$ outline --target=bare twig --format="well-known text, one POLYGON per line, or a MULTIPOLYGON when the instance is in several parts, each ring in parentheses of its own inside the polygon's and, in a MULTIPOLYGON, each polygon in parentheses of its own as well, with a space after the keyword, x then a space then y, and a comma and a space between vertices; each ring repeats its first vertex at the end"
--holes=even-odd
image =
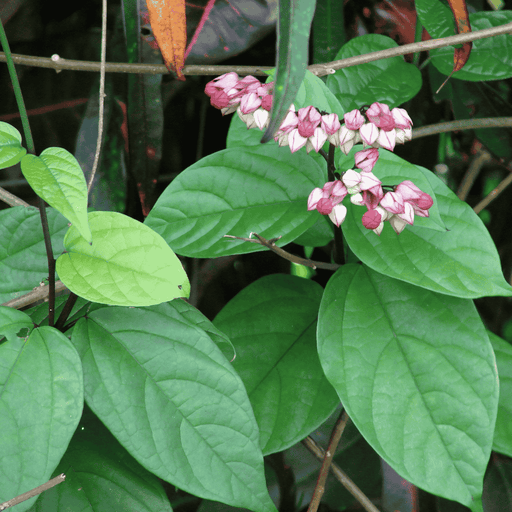
POLYGON ((468 194, 484 165, 492 160, 492 157, 490 153, 484 149, 482 149, 474 156, 461 182, 457 191, 457 196, 464 202, 468 194))
POLYGON ((47 490, 65 481, 65 474, 60 474, 60 475, 37 487, 1 504, 0 505, 0 512, 7 508, 12 507, 20 503, 38 495, 47 490))
MULTIPOLYGON (((382 51, 374 52, 328 63, 311 65, 308 69, 319 77, 333 73, 338 69, 406 54, 420 52, 500 35, 512 33, 512 23, 499 26, 434 40, 417 42, 382 51)), ((100 71, 100 63, 83 61, 68 60, 55 55, 51 58, 46 58, 13 54, 12 56, 15 63, 35 67, 51 68, 57 71, 66 70, 91 71, 96 72, 100 71)), ((183 74, 188 75, 218 75, 233 71, 241 75, 266 75, 265 71, 272 68, 265 66, 237 66, 215 65, 189 65, 183 67, 183 74)), ((145 74, 169 74, 165 65, 116 63, 107 63, 105 72, 115 72, 145 74)), ((0 62, 5 61, 5 56, 0 52, 0 62)))
POLYGON ((473 209, 477 214, 490 204, 502 192, 512 183, 512 171, 508 176, 499 183, 497 187, 490 192, 485 198, 476 205, 473 209))
MULTIPOLYGON (((46 299, 49 295, 49 285, 45 285, 43 286, 37 287, 32 291, 24 295, 10 300, 2 304, 2 306, 11 307, 17 309, 28 306, 40 300, 46 299)), ((66 290, 66 287, 60 280, 55 282, 55 293, 62 292, 60 291, 66 290)))
POLYGON ((29 204, 24 201, 13 194, 4 189, 0 187, 0 200, 8 204, 12 207, 17 206, 23 206, 27 207, 30 206, 29 204))
POLYGON ((343 410, 340 415, 333 430, 327 449, 324 455, 323 461, 312 499, 308 508, 308 512, 317 512, 322 497, 325 491, 325 486, 330 467, 338 445, 348 420, 348 416, 345 410, 343 410))
POLYGON ((107 0, 102 0, 102 28, 101 51, 100 76, 99 103, 99 112, 98 133, 95 156, 87 189, 89 194, 91 189, 98 166, 101 150, 102 138, 103 134, 104 116, 105 81, 106 55, 107 14, 107 0))
MULTIPOLYGON (((367 512, 379 512, 379 510, 371 501, 357 486, 347 475, 344 471, 339 468, 336 463, 331 463, 330 467, 336 479, 348 490, 367 512)), ((312 454, 320 460, 323 461, 325 454, 324 450, 309 436, 301 442, 312 454)))
POLYGON ((502 117, 500 118, 483 118, 460 120, 434 124, 413 129, 412 134, 412 138, 415 140, 422 137, 448 132, 462 130, 487 128, 508 127, 512 127, 512 117, 502 117))
POLYGON ((275 239, 267 240, 256 233, 251 233, 249 238, 245 238, 231 235, 224 235, 225 238, 228 238, 242 240, 248 242, 259 244, 269 249, 278 255, 289 261, 315 269, 319 268, 336 271, 341 265, 314 261, 296 256, 275 245, 275 243, 280 237, 275 239), (253 234, 257 239, 257 240, 250 238, 253 234))

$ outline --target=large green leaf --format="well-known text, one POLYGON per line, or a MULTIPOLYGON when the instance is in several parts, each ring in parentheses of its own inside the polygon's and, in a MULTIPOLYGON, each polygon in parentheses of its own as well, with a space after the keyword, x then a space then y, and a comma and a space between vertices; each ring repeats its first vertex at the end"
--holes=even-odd
POLYGON ((214 324, 229 336, 238 352, 233 364, 245 384, 260 430, 260 444, 264 455, 284 450, 307 436, 328 418, 339 402, 333 389, 326 379, 319 362, 316 347, 316 331, 318 310, 323 290, 316 282, 293 276, 275 274, 262 278, 244 289, 222 309, 215 319, 214 324))
POLYGON ((363 265, 350 264, 340 268, 328 282, 320 307, 318 329, 318 350, 323 369, 355 424, 370 444, 402 477, 434 494, 458 501, 478 511, 484 475, 491 451, 498 401, 498 378, 493 351, 482 322, 473 303, 469 300, 438 294, 380 274, 363 265))
POLYGON ((26 153, 26 149, 21 146, 22 139, 21 135, 17 129, 7 123, 0 121, 0 169, 8 168, 20 162, 23 157, 26 153))
MULTIPOLYGON (((13 337, 0 345, 0 429, 2 441, 0 445, 0 504, 48 481, 65 451, 80 419, 83 406, 83 387, 81 362, 76 350, 71 343, 62 333, 51 327, 41 327, 33 330, 28 339, 13 337)), ((33 498, 16 506, 16 511, 23 512, 35 502, 33 498)))
POLYGON ((38 157, 34 155, 25 155, 21 161, 21 169, 25 178, 36 193, 50 205, 64 215, 76 228, 87 241, 91 242, 91 232, 88 224, 87 209, 87 186, 83 172, 75 157, 65 149, 59 148, 48 148, 38 157))
MULTIPOLYGON (((48 265, 39 210, 33 207, 17 206, 0 212, 0 281, 0 302, 4 302, 29 292, 48 276, 48 265)), ((54 254, 59 254, 63 249, 62 239, 68 227, 66 219, 55 210, 48 208, 47 213, 48 220, 54 254)))
POLYGON ((119 444, 112 435, 87 408, 64 456, 54 473, 55 477, 63 472, 66 476, 66 481, 42 493, 29 512, 172 512, 168 499, 158 478, 139 465, 119 444))
POLYGON ((512 345, 494 334, 488 331, 489 338, 492 344, 494 349, 500 382, 500 393, 494 438, 493 450, 497 451, 512 457, 512 345))
MULTIPOLYGON (((16 343, 18 342, 17 338, 26 338, 32 330, 34 326, 30 317, 24 312, 5 306, 0 306, 0 344, 2 341, 2 336, 11 341, 16 343)), ((47 304, 45 309, 48 309, 47 304)))
POLYGON ((305 74, 308 61, 308 51, 310 30, 315 8, 316 0, 279 0, 277 31, 276 81, 273 96, 273 105, 269 125, 261 141, 266 142, 271 139, 286 115, 289 108, 295 98, 305 74))
POLYGON ((105 304, 139 306, 158 304, 179 297, 188 296, 190 288, 188 279, 180 261, 158 233, 134 219, 116 212, 91 212, 88 218, 94 238, 93 245, 88 244, 73 225, 64 238, 66 252, 57 259, 57 271, 62 282, 74 293, 88 300, 105 304))
POLYGON ((317 0, 316 5, 315 14, 312 27, 313 31, 313 63, 327 63, 335 60, 337 54, 340 48, 345 41, 346 35, 344 25, 345 20, 344 11, 344 3, 337 0, 317 0))
POLYGON ((85 394, 88 405, 133 457, 148 470, 186 491, 198 496, 261 512, 275 510, 266 489, 257 425, 243 383, 207 333, 182 317, 176 320, 176 311, 171 303, 148 308, 103 308, 89 314, 87 319, 80 319, 74 328, 72 339, 81 356, 84 369, 85 394))
MULTIPOLYGON (((411 99, 419 92, 422 82, 420 71, 413 65, 405 62, 402 56, 394 57, 337 70, 334 74, 328 76, 327 85, 334 93, 346 112, 377 101, 388 105, 393 108, 411 99)), ((387 36, 375 34, 369 34, 354 38, 342 47, 336 57, 337 60, 356 56, 371 52, 393 48, 399 45, 387 36)))
MULTIPOLYGON (((456 78, 463 80, 475 81, 504 79, 512 77, 512 67, 510 63, 512 59, 512 34, 504 34, 498 36, 481 39, 473 41, 470 57, 462 69, 452 75, 456 78)), ((418 15, 422 23, 432 38, 440 38, 455 35, 453 17, 449 8, 438 0, 415 0, 415 4, 418 15)), ((503 11, 499 12, 482 12, 470 14, 469 19, 473 31, 495 27, 512 22, 512 11, 503 11)), ((431 50, 430 54, 432 63, 442 74, 449 75, 453 69, 453 45, 442 48, 431 50)))
POLYGON ((275 146, 261 146, 224 150, 204 158, 181 173, 165 190, 144 222, 159 233, 178 254, 194 257, 215 257, 266 250, 260 245, 242 241, 223 238, 224 234, 245 237, 255 232, 268 239, 282 236, 275 244, 282 246, 292 241, 309 228, 317 219, 307 211, 307 198, 313 188, 324 185, 324 172, 314 160, 305 154, 293 154, 275 146))
MULTIPOLYGON (((351 249, 366 265, 379 272, 400 280, 406 281, 421 287, 449 295, 467 298, 497 295, 507 296, 512 295, 512 289, 505 280, 502 274, 499 256, 490 235, 480 219, 466 203, 459 200, 456 195, 431 172, 419 166, 415 166, 428 180, 435 193, 435 198, 442 218, 448 230, 441 232, 423 227, 415 216, 415 226, 407 226, 401 234, 397 235, 389 224, 385 226, 380 236, 365 228, 361 220, 366 208, 348 204, 347 218, 342 226, 343 232, 351 249)), ((384 179, 381 169, 379 160, 374 172, 380 179, 384 179)))

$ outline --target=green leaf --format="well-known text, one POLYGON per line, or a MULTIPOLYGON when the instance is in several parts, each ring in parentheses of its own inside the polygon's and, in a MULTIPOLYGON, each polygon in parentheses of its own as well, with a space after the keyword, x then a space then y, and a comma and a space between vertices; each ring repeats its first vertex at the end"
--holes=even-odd
POLYGON ((344 3, 339 2, 339 0, 317 0, 315 14, 313 21, 313 63, 327 63, 335 60, 338 51, 345 41, 346 37, 344 25, 345 20, 344 13, 344 3))
MULTIPOLYGON (((0 504, 44 483, 49 479, 64 453, 80 419, 83 406, 83 387, 81 361, 71 342, 61 333, 52 327, 40 327, 32 331, 27 341, 21 338, 13 338, 0 345, 0 431, 2 435, 0 446, 0 504)), ((27 510, 34 502, 33 498, 15 507, 20 512, 27 510)))
MULTIPOLYGON (((415 96, 419 92, 422 82, 420 71, 412 64, 406 63, 403 56, 394 57, 337 70, 333 75, 329 75, 327 79, 327 85, 337 97, 346 113, 352 110, 377 101, 388 105, 392 108, 404 103, 415 96)), ((369 34, 356 37, 343 46, 337 55, 336 60, 352 57, 376 51, 399 47, 397 43, 385 35, 369 34)))
POLYGON ((276 79, 271 117, 268 128, 262 138, 262 142, 267 142, 271 139, 286 115, 291 104, 293 103, 305 74, 308 61, 308 51, 310 30, 315 8, 316 0, 279 0, 279 8, 277 28, 277 36, 276 79))
MULTIPOLYGON (((512 295, 512 289, 505 280, 502 274, 499 256, 491 237, 481 220, 467 204, 463 202, 431 172, 419 166, 416 166, 429 181, 435 193, 435 200, 448 231, 441 232, 421 227, 415 220, 415 226, 407 226, 401 234, 397 235, 389 225, 385 225, 380 237, 363 226, 361 221, 365 208, 348 204, 348 213, 342 229, 350 248, 362 262, 378 272, 440 293, 466 298, 474 298, 493 295, 508 296, 512 295)), ((375 174, 380 177, 380 171, 377 171, 378 161, 375 174)))
POLYGON ((17 129, 7 123, 0 121, 0 169, 8 168, 20 162, 23 157, 26 153, 26 149, 21 146, 22 139, 21 135, 17 129))
MULTIPOLYGON (((48 265, 39 210, 33 207, 19 206, 0 211, 0 276, 0 302, 4 302, 29 292, 48 276, 48 265)), ((63 249, 62 239, 68 227, 66 219, 55 210, 48 208, 47 213, 48 220, 54 254, 59 254, 63 249)))
POLYGON ((65 454, 53 476, 63 473, 67 476, 64 482, 42 493, 30 512, 105 512, 109 511, 130 512, 173 512, 159 479, 139 465, 122 447, 112 435, 87 408, 65 454))
POLYGON ((311 247, 321 247, 326 245, 333 239, 334 235, 333 230, 334 226, 328 217, 320 214, 316 211, 309 212, 317 217, 316 223, 296 239, 294 241, 295 244, 311 247))
POLYGON ((332 413, 339 403, 336 394, 326 379, 318 359, 315 342, 318 310, 323 290, 316 282, 294 276, 275 274, 260 279, 244 289, 224 307, 214 320, 215 325, 229 336, 238 352, 232 364, 245 384, 260 430, 260 445, 264 455, 281 451, 300 441, 323 423, 332 413))
POLYGON ((150 228, 132 218, 116 212, 91 212, 88 217, 94 239, 93 246, 89 245, 73 225, 64 238, 64 244, 67 252, 59 257, 56 264, 58 274, 63 283, 74 293, 88 300, 105 304, 139 306, 156 304, 179 297, 188 296, 190 288, 188 279, 180 261, 160 236, 150 228))
POLYGON ((267 250, 261 245, 222 237, 227 234, 246 238, 254 231, 267 239, 282 236, 275 244, 281 246, 291 242, 310 227, 316 220, 307 210, 307 198, 314 187, 322 186, 325 180, 324 173, 315 160, 304 154, 293 154, 275 146, 261 146, 223 150, 204 158, 181 173, 165 190, 144 222, 161 235, 178 254, 194 257, 215 257, 267 250))
POLYGON ((512 457, 512 346, 504 340, 489 331, 487 333, 494 349, 500 382, 500 393, 496 423, 494 435, 493 450, 512 457))
POLYGON ((472 301, 434 293, 377 273, 365 266, 351 264, 340 268, 328 282, 320 307, 318 331, 318 351, 325 374, 336 390, 349 415, 368 442, 402 477, 431 493, 458 501, 469 507, 478 502, 482 492, 483 478, 490 455, 498 402, 498 381, 494 355, 484 327, 472 301))
POLYGON ((30 317, 25 313, 9 307, 4 306, 0 306, 0 343, 2 343, 1 336, 5 336, 6 339, 14 343, 18 343, 18 338, 23 338, 27 337, 34 326, 30 317))
MULTIPOLYGON (((471 53, 467 62, 461 70, 454 73, 453 77, 458 79, 471 81, 498 80, 512 77, 512 68, 509 64, 512 60, 512 34, 505 34, 473 41, 471 53)), ((416 0, 415 4, 418 15, 422 23, 433 39, 447 37, 456 34, 452 14, 449 8, 438 0, 416 0)), ((501 11, 499 12, 481 12, 470 14, 469 18, 472 30, 476 31, 499 26, 512 22, 512 11, 501 11)), ((453 69, 453 46, 430 50, 431 62, 440 72, 449 76, 453 69)))
POLYGON ((34 155, 25 155, 21 161, 21 170, 33 190, 51 206, 61 213, 77 228, 80 233, 89 243, 92 239, 87 216, 87 187, 83 173, 75 157, 65 149, 59 148, 48 148, 38 157, 34 155))
POLYGON ((192 494, 261 512, 275 511, 266 489, 257 425, 242 381, 208 335, 183 317, 177 321, 172 303, 150 308, 103 308, 89 314, 87 319, 80 319, 74 328, 72 339, 81 356, 84 369, 85 394, 88 405, 132 456, 147 469, 159 477, 192 494))

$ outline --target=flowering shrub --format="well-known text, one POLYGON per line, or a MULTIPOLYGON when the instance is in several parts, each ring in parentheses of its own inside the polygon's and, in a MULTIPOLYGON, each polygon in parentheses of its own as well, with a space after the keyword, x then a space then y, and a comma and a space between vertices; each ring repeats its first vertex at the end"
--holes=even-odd
MULTIPOLYGON (((413 123, 406 111, 400 108, 389 109, 385 104, 375 102, 368 107, 353 110, 345 114, 341 123, 336 113, 321 113, 313 106, 303 107, 296 112, 293 104, 274 137, 280 146, 289 146, 292 154, 305 146, 308 153, 312 150, 318 153, 327 141, 347 155, 356 144, 360 143, 371 148, 356 152, 354 156, 356 168, 362 169, 360 173, 350 169, 342 172, 340 179, 326 183, 322 188, 314 188, 308 199, 308 210, 315 210, 329 217, 338 228, 343 223, 348 209, 341 203, 348 193, 353 204, 366 206, 367 210, 362 219, 363 227, 373 230, 378 236, 382 231, 385 221, 389 221, 396 233, 400 234, 407 224, 414 225, 414 214, 429 217, 428 209, 434 204, 431 196, 423 192, 408 179, 384 193, 381 181, 371 173, 379 157, 378 147, 393 151, 396 143, 403 143, 411 139, 413 123)), ((205 92, 210 98, 212 106, 221 109, 223 115, 236 111, 248 129, 258 127, 261 131, 268 126, 269 114, 272 107, 272 91, 275 83, 262 84, 255 78, 250 76, 240 79, 236 73, 230 72, 211 81, 206 85, 205 92)))

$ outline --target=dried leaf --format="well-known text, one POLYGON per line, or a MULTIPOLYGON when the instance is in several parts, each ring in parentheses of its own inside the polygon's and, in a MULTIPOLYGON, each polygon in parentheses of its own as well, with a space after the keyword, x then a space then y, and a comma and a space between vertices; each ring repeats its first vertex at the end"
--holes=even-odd
POLYGON ((181 80, 185 80, 182 70, 184 63, 184 57, 187 39, 186 32, 185 0, 147 0, 147 4, 152 30, 161 51, 166 67, 177 74, 177 78, 181 80))

